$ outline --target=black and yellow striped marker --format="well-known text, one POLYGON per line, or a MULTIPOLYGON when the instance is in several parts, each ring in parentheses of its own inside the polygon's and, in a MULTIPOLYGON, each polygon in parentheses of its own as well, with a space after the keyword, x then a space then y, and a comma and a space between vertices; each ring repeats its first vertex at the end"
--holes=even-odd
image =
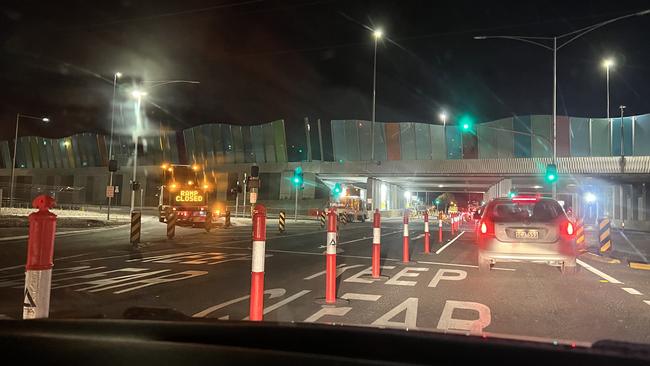
POLYGON ((284 233, 286 229, 286 214, 284 211, 280 211, 279 214, 279 224, 278 228, 280 232, 280 233, 284 233))
POLYGON ((609 252, 612 250, 611 233, 610 221, 608 218, 604 218, 599 221, 599 251, 601 254, 609 252))
POLYGON ((321 210, 319 214, 320 224, 321 229, 324 229, 325 227, 326 219, 326 215, 325 210, 321 210))
POLYGON ((130 239, 130 243, 133 245, 139 244, 140 240, 141 224, 141 212, 137 211, 133 211, 131 214, 131 222, 130 239))
POLYGON ((583 252, 587 250, 585 246, 584 222, 582 218, 578 218, 576 222, 576 245, 579 251, 583 252))
POLYGON ((167 235, 168 239, 173 239, 175 235, 176 220, 177 220, 175 212, 171 210, 167 212, 166 220, 167 224, 167 235))
POLYGON ((347 223, 347 216, 344 212, 340 212, 342 213, 339 213, 339 222, 344 225, 348 224, 347 223))

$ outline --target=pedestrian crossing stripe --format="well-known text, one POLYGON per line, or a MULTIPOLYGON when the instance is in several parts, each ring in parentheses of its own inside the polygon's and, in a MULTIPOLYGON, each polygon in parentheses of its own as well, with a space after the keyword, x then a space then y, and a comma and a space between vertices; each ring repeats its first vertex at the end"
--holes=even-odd
POLYGON ((28 289, 25 289, 24 299, 23 304, 24 307, 36 307, 35 301, 33 299, 28 289))

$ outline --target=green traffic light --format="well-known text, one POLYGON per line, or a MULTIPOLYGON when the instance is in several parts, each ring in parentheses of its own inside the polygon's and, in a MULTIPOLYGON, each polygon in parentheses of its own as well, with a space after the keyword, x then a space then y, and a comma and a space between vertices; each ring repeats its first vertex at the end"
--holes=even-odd
POLYGON ((463 126, 463 130, 467 130, 469 129, 469 125, 468 123, 464 123, 463 126))

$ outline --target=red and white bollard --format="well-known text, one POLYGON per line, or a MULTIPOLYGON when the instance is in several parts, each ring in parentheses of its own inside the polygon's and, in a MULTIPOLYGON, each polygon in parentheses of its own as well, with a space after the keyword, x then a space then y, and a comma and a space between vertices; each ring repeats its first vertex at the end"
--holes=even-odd
POLYGON ((438 242, 441 243, 442 243, 443 239, 443 223, 442 216, 440 213, 438 216, 438 224, 439 230, 438 235, 438 242))
POLYGON ((264 275, 265 253, 266 231, 266 208, 262 205, 256 205, 253 210, 252 258, 251 287, 249 319, 253 321, 263 321, 264 296, 264 275))
POLYGON ((450 219, 451 235, 453 236, 455 232, 454 214, 455 213, 451 213, 450 215, 450 219))
POLYGON ((49 211, 55 204, 54 198, 46 195, 40 195, 33 200, 32 205, 39 210, 29 215, 29 231, 27 257, 25 277, 25 286, 23 306, 23 319, 47 318, 49 314, 49 309, 51 286, 51 274, 53 266, 53 252, 56 227, 56 215, 49 211))
POLYGON ((409 218, 409 214, 408 210, 404 210, 403 225, 403 263, 407 263, 410 261, 409 252, 409 233, 408 226, 409 218))
POLYGON ((335 208, 330 208, 328 215, 328 220, 326 250, 326 304, 332 304, 336 303, 336 259, 337 237, 337 214, 335 208))
POLYGON ((381 254, 380 245, 381 231, 380 214, 378 209, 376 209, 373 219, 373 236, 372 259, 372 278, 379 278, 380 274, 380 252, 381 254))
POLYGON ((430 251, 430 242, 429 221, 429 216, 427 211, 425 211, 424 214, 424 253, 429 255, 430 251))

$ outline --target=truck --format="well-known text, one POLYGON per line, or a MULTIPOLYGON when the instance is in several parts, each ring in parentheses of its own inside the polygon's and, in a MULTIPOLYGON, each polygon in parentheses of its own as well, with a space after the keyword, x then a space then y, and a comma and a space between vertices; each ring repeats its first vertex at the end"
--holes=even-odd
POLYGON ((369 206, 362 198, 360 189, 355 187, 350 186, 348 187, 344 187, 343 190, 338 198, 338 202, 333 206, 337 207, 337 211, 345 213, 348 222, 365 222, 368 218, 368 214, 369 206))
POLYGON ((211 195, 214 190, 214 184, 208 181, 204 171, 198 164, 187 165, 177 164, 165 164, 161 166, 164 172, 159 197, 159 221, 163 223, 167 221, 167 214, 172 211, 176 213, 176 225, 181 226, 204 228, 208 231, 225 213, 225 203, 211 200, 211 195))

